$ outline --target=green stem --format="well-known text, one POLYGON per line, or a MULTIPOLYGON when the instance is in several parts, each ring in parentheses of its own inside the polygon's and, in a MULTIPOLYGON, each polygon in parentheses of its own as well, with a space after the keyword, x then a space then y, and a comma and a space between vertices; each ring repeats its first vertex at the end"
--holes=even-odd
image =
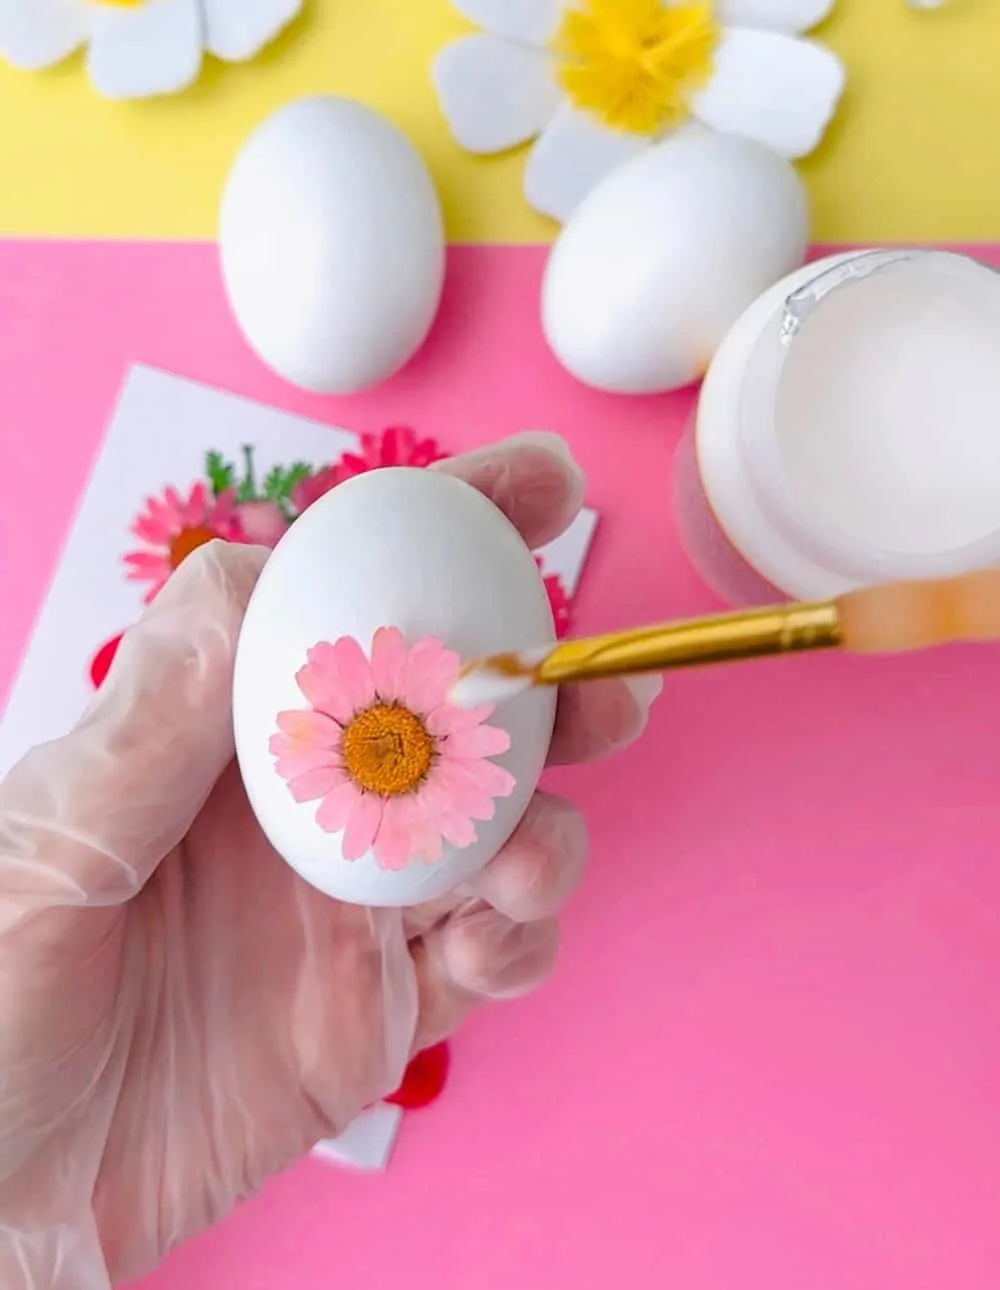
POLYGON ((242 450, 245 464, 244 495, 246 500, 257 500, 257 490, 255 478, 254 457, 254 451, 252 445, 244 444, 242 450))

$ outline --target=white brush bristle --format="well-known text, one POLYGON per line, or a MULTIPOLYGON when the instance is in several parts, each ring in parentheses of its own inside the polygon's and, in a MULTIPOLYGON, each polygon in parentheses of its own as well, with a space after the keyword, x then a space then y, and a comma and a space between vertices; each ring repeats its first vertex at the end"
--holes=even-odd
POLYGON ((524 675, 515 676, 495 670, 486 663, 473 669, 459 678, 449 694, 449 701, 460 707, 469 709, 484 705, 497 706, 531 689, 534 683, 532 672, 550 653, 552 646, 517 653, 515 657, 524 670, 524 675))
POLYGON ((485 705, 496 706, 513 698, 531 688, 532 682, 530 675, 519 677, 504 676, 486 669, 474 671, 461 678, 452 689, 448 700, 460 707, 469 709, 485 705))

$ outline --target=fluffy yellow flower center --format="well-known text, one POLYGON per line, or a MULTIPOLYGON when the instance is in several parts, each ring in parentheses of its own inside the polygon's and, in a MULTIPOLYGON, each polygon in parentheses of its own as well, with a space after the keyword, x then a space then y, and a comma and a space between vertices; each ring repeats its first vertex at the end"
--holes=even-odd
POLYGON ((127 7, 134 7, 144 3, 144 0, 95 0, 96 3, 114 6, 127 7))
POLYGON ((420 718, 400 704, 377 703, 357 714, 344 731, 341 747, 344 768, 362 791, 385 797, 399 796, 416 791, 430 770, 434 752, 434 742, 420 718))
POLYGON ((710 3, 671 3, 664 0, 580 0, 565 13, 554 42, 559 82, 573 104, 595 115, 612 129, 639 134, 651 134, 680 122, 687 114, 690 96, 710 79, 714 54, 721 33, 710 3))

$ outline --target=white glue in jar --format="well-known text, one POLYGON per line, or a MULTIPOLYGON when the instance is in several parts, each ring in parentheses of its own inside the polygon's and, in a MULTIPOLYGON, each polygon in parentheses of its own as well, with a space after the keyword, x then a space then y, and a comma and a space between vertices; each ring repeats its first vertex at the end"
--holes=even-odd
POLYGON ((741 316, 715 355, 700 396, 695 425, 680 449, 675 484, 679 525, 689 554, 708 584, 732 604, 747 605, 781 597, 826 598, 854 586, 899 578, 943 577, 1000 562, 1000 274, 972 258, 948 252, 903 249, 845 253, 808 265, 768 290, 741 316))

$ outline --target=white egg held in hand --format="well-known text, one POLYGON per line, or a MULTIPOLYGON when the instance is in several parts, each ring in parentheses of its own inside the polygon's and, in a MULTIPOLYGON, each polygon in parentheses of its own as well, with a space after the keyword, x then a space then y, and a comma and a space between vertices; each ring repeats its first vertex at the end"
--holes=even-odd
POLYGON ((756 143, 690 125, 616 170, 584 200, 562 231, 552 251, 543 282, 542 315, 546 339, 559 361, 583 383, 612 393, 646 394, 676 389, 700 378, 730 327, 760 293, 803 262, 808 240, 808 209, 804 187, 790 163, 756 143))
POLYGON ((537 687, 490 711, 457 706, 448 699, 461 662, 556 638, 549 601, 533 555, 500 510, 470 486, 444 474, 421 469, 393 468, 372 471, 338 485, 303 513, 275 548, 251 597, 237 646, 233 706, 237 757, 251 807, 272 845, 305 880, 334 898, 367 906, 405 906, 437 898, 471 877, 495 856, 520 821, 542 774, 552 736, 556 701, 555 690, 537 687))
POLYGON ((244 145, 227 180, 221 209, 220 248, 223 275, 232 311, 249 344, 266 364, 292 384, 320 394, 346 394, 369 387, 399 371, 423 344, 439 307, 445 272, 444 230, 439 202, 427 168, 413 146, 394 125, 367 107, 346 98, 320 97, 296 101, 268 118, 244 145))

